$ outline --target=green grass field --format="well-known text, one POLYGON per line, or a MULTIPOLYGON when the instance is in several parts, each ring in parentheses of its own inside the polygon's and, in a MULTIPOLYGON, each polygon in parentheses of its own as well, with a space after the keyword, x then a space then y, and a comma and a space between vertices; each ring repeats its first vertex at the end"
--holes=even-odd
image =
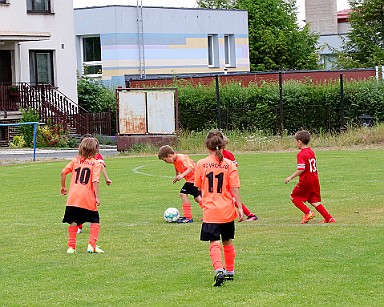
MULTIPOLYGON (((101 228, 99 244, 106 254, 86 254, 89 226, 85 225, 83 234, 78 235, 78 252, 74 255, 67 255, 67 225, 61 223, 65 207, 66 198, 60 195, 60 171, 69 161, 41 162, 1 166, 0 267, 0 306, 7 306, 89 306, 93 305, 112 306, 212 306, 216 305, 241 306, 383 306, 383 247, 384 177, 383 166, 384 150, 380 149, 361 150, 340 150, 316 151, 324 205, 337 218, 337 224, 318 224, 322 220, 318 214, 308 225, 300 225, 301 213, 290 201, 289 194, 297 180, 285 186, 284 179, 296 170, 296 151, 246 154, 236 154, 242 185, 242 197, 245 204, 260 217, 257 222, 237 223, 235 245, 237 251, 235 280, 217 288, 212 288, 213 272, 209 256, 209 244, 199 240, 202 213, 200 207, 194 204, 195 223, 186 225, 168 224, 161 218, 166 207, 181 207, 178 194, 182 183, 172 184, 173 167, 158 160, 157 156, 137 157, 118 157, 106 159, 108 173, 113 182, 112 186, 101 185, 101 204, 100 208, 101 228)), ((191 156, 196 160, 204 156, 191 156)))

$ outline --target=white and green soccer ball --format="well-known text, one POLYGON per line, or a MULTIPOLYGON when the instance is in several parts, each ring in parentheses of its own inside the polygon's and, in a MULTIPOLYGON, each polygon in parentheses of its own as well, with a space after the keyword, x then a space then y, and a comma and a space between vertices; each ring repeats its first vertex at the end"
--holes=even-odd
POLYGON ((178 209, 174 208, 167 208, 164 212, 164 219, 165 221, 170 223, 175 222, 179 219, 180 215, 178 209))

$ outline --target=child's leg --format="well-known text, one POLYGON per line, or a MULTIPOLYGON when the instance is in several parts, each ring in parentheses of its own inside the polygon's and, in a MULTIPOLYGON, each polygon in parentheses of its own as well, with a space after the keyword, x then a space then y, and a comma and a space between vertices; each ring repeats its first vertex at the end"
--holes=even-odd
POLYGON ((328 222, 333 218, 332 216, 325 208, 321 203, 314 203, 312 204, 315 208, 324 218, 326 222, 328 222))
POLYGON ((293 197, 291 199, 294 205, 305 214, 307 214, 311 212, 311 210, 305 205, 303 201, 297 198, 293 197))
POLYGON ((75 222, 69 226, 68 227, 68 248, 71 248, 76 249, 76 238, 78 227, 75 222))
POLYGON ((197 203, 198 203, 201 208, 202 208, 202 197, 200 196, 198 196, 194 198, 197 203))
POLYGON ((234 262, 236 255, 236 254, 233 242, 232 240, 227 240, 229 241, 223 241, 224 254, 225 264, 227 274, 232 275, 234 275, 234 262))
POLYGON ((222 257, 221 252, 221 248, 220 241, 210 241, 210 256, 213 267, 215 271, 215 272, 222 271, 223 271, 222 257))
POLYGON ((187 219, 191 219, 193 218, 192 213, 192 208, 187 194, 180 193, 180 196, 182 200, 182 206, 183 214, 187 219))
POLYGON ((89 242, 88 242, 95 250, 96 246, 96 243, 98 239, 100 228, 100 224, 98 223, 91 223, 90 226, 90 231, 89 242))

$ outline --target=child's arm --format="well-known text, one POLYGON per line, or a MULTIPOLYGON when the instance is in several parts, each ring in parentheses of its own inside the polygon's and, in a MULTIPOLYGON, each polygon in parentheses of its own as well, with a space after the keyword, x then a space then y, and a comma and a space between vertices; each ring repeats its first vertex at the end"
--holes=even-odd
POLYGON ((95 198, 96 196, 96 203, 98 207, 100 205, 99 190, 99 182, 93 182, 94 188, 95 198))
POLYGON ((63 172, 61 172, 61 189, 60 191, 61 195, 65 195, 67 194, 66 181, 66 174, 63 172))
POLYGON ((112 180, 109 179, 105 166, 102 163, 101 167, 101 171, 105 179, 107 185, 108 185, 112 184, 112 180))
POLYGON ((239 206, 237 208, 239 216, 239 222, 243 221, 244 215, 241 203, 242 204, 240 193, 240 188, 236 187, 233 187, 232 189, 233 195, 236 201, 239 206))
POLYGON ((181 180, 187 175, 195 169, 192 167, 188 167, 188 169, 181 174, 177 174, 173 181, 173 183, 174 183, 181 180))
POLYGON ((298 170, 290 176, 285 179, 285 182, 286 184, 296 177, 301 175, 304 171, 305 170, 298 170))

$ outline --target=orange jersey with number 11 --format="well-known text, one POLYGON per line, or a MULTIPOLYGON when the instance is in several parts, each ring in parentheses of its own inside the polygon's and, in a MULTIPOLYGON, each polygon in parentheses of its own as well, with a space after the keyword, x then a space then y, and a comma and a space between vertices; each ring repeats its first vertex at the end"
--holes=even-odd
POLYGON ((237 213, 232 201, 231 188, 236 187, 240 188, 240 182, 237 168, 231 160, 225 158, 220 164, 216 158, 210 156, 197 162, 194 185, 200 189, 202 193, 203 219, 204 223, 227 223, 232 221, 237 217, 237 213))

